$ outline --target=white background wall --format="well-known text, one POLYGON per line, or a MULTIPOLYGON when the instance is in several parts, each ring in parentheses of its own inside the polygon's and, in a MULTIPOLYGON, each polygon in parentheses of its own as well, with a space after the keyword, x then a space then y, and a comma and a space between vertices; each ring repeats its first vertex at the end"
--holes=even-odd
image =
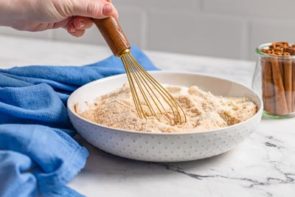
MULTIPOLYGON (((295 43, 295 0, 113 0, 114 4, 119 8, 121 23, 131 42, 136 44, 145 49, 185 53, 200 55, 240 59, 255 59, 255 48, 258 44, 271 41, 287 40, 295 43)), ((18 36, 24 36, 45 39, 60 40, 74 42, 80 42, 90 44, 104 44, 103 40, 95 28, 93 28, 82 38, 78 39, 70 36, 63 30, 56 30, 37 33, 19 32, 5 27, 0 27, 0 34, 6 34, 18 36)))

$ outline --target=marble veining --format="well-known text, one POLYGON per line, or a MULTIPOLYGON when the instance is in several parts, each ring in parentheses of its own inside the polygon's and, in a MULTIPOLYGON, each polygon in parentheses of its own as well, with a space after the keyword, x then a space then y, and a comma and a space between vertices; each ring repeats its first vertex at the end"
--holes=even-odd
MULTIPOLYGON (((90 197, 102 196, 115 197, 139 197, 162 196, 199 197, 295 197, 295 119, 284 119, 272 120, 265 118, 259 125, 256 131, 236 148, 222 155, 197 161, 176 163, 152 163, 142 162, 125 159, 108 154, 91 146, 80 138, 80 142, 90 149, 91 155, 85 168, 69 185, 83 194, 90 197)), ((0 36, 0 66, 7 67, 18 65, 40 64, 67 65, 80 65, 94 62, 109 55, 110 51, 104 47, 98 47, 79 44, 74 44, 27 39, 22 39, 5 36, 0 36)), ((155 52, 146 52, 159 68, 169 70, 177 70, 191 72, 198 72, 228 78, 250 86, 253 72, 256 64, 252 62, 175 54, 155 52)))

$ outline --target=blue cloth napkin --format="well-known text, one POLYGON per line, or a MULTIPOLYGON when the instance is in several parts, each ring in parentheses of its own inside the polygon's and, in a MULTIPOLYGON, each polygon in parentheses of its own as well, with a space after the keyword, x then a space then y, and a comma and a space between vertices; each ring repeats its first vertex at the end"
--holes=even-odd
MULTIPOLYGON (((91 81, 117 74, 124 73, 124 68, 119 58, 112 56, 97 63, 80 67, 74 66, 38 66, 16 67, 9 69, 0 69, 0 197, 55 196, 72 196, 70 197, 82 196, 78 193, 65 185, 85 166, 88 155, 88 151, 74 140, 75 133, 68 119, 65 103, 70 93, 82 85, 91 81)), ((133 47, 132 52, 139 63, 149 70, 154 70, 156 69, 150 60, 137 47, 133 47)))

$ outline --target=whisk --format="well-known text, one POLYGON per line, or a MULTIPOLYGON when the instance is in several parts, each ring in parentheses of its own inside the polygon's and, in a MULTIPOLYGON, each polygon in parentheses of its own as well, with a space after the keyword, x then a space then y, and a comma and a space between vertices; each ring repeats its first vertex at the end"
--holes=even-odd
POLYGON ((126 72, 131 93, 138 116, 141 118, 155 117, 160 120, 164 117, 169 120, 172 125, 181 124, 186 122, 186 116, 183 110, 179 104, 168 91, 141 66, 132 55, 130 51, 131 47, 118 22, 116 18, 111 17, 103 19, 93 19, 96 25, 100 31, 114 55, 120 57, 123 64, 126 72))

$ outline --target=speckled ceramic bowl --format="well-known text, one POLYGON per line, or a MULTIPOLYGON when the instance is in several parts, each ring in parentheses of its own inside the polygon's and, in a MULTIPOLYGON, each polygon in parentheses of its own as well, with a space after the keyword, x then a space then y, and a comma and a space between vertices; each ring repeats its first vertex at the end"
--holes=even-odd
POLYGON ((74 107, 77 103, 80 108, 85 106, 85 102, 92 103, 99 96, 121 87, 127 80, 124 74, 95 81, 85 85, 74 92, 68 100, 68 109, 70 119, 77 131, 91 144, 105 151, 119 156, 138 160, 160 162, 170 162, 194 160, 210 157, 223 153, 233 148, 247 137, 250 133, 254 131, 261 119, 262 113, 262 101, 252 90, 240 84, 227 80, 219 78, 197 74, 156 71, 151 74, 162 83, 166 84, 186 86, 196 85, 205 90, 211 91, 214 95, 229 96, 248 97, 258 105, 258 112, 251 118, 236 125, 220 129, 201 132, 194 132, 194 131, 182 133, 161 134, 155 134, 144 132, 138 132, 109 128, 92 122, 83 118, 76 113, 74 107))

